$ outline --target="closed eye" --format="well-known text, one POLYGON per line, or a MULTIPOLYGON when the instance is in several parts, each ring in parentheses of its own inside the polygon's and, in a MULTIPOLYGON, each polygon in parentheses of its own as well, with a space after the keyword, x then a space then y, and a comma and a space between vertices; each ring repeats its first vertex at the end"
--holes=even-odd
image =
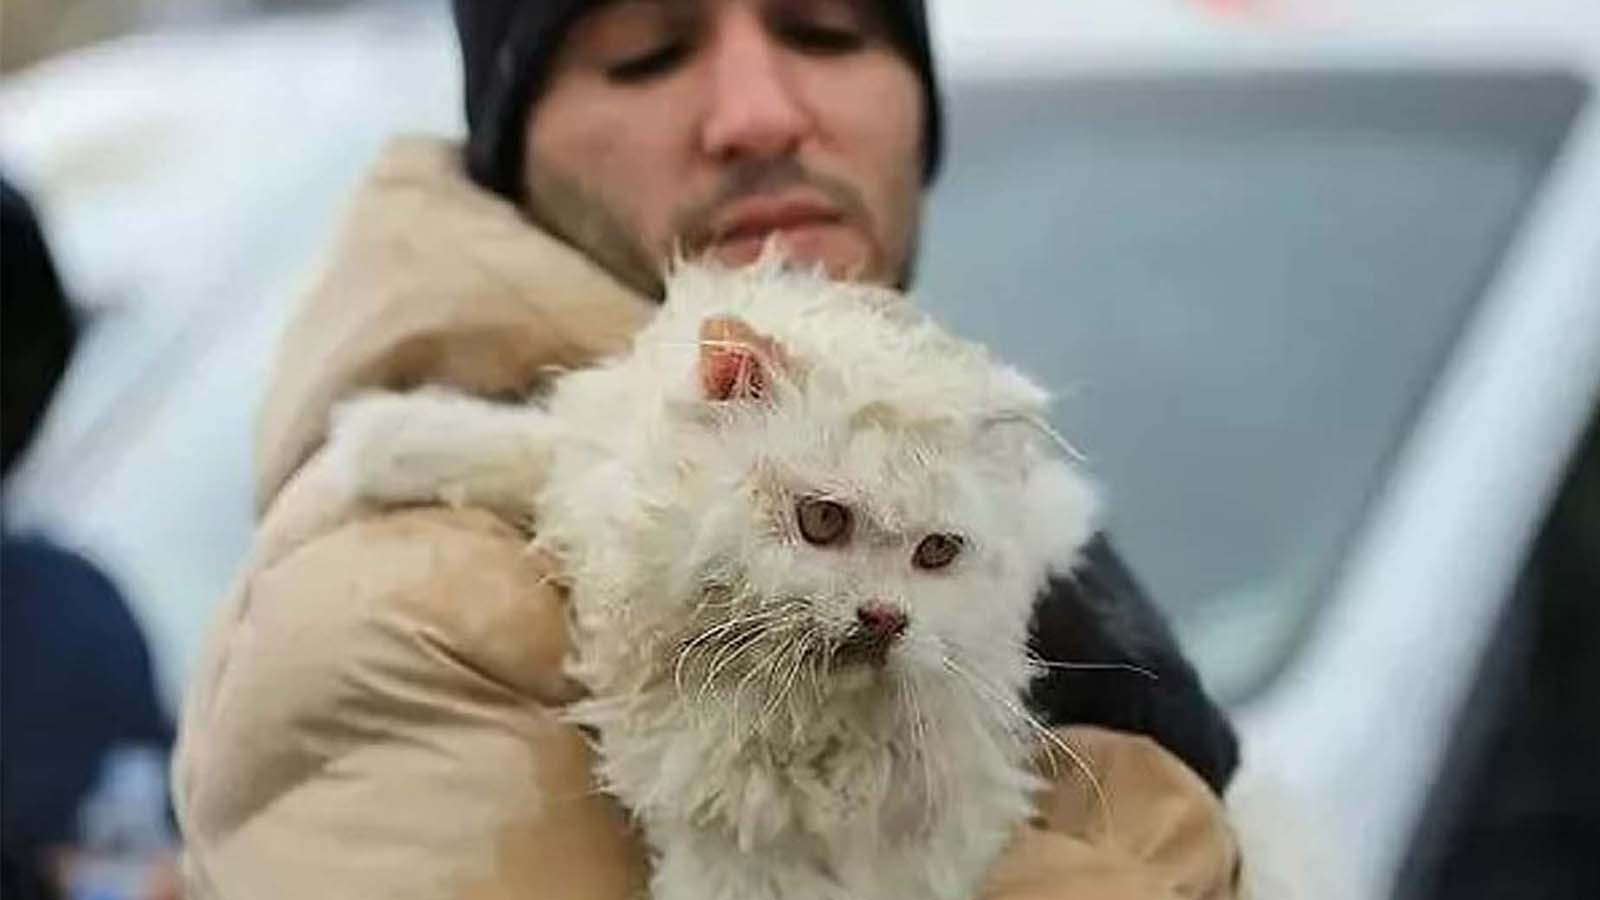
POLYGON ((774 4, 770 9, 768 22, 773 34, 795 51, 819 56, 846 55, 860 50, 883 31, 876 3, 863 0, 790 0, 774 4))
POLYGON ((686 41, 672 41, 652 50, 609 64, 606 69, 607 78, 617 83, 627 84, 647 81, 671 71, 687 58, 689 47, 686 41))
POLYGON ((800 22, 785 23, 779 31, 783 40, 795 49, 822 56, 847 54, 859 49, 865 44, 865 38, 860 32, 843 28, 800 22))

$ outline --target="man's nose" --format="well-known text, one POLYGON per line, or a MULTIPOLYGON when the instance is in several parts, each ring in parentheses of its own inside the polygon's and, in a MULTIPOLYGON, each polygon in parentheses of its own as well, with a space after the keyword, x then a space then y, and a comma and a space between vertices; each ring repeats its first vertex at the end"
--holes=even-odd
POLYGON ((745 4, 729 4, 721 16, 712 40, 708 106, 702 128, 702 151, 720 162, 775 159, 793 154, 812 126, 811 118, 793 85, 784 50, 768 32, 757 11, 745 4))

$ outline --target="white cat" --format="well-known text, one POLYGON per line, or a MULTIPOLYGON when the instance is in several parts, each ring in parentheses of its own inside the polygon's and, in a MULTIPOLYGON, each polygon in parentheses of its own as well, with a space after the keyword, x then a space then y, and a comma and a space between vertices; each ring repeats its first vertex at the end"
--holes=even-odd
POLYGON ((655 900, 871 900, 972 897, 1003 844, 1029 815, 1036 782, 1028 763, 1041 737, 1019 700, 1031 672, 1025 635, 1034 599, 1050 573, 1067 570, 1092 531, 1095 497, 1043 425, 1047 394, 973 343, 954 338, 892 291, 836 283, 765 261, 739 272, 684 266, 671 278, 665 306, 624 357, 558 378, 541 402, 512 407, 436 391, 360 398, 339 411, 332 447, 369 501, 480 503, 527 519, 540 544, 558 553, 571 594, 576 653, 569 670, 592 694, 568 714, 598 736, 600 782, 638 817, 653 851, 655 900))

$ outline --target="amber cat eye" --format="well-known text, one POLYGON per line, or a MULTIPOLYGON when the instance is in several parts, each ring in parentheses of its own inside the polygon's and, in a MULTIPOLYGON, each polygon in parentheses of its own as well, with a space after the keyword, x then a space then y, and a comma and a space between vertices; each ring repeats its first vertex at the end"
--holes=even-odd
POLYGON ((913 562, 916 567, 928 570, 944 568, 954 561, 964 547, 964 541, 959 536, 947 534, 932 534, 924 538, 915 549, 913 556, 913 562))
POLYGON ((800 533, 805 540, 813 545, 824 546, 839 543, 847 538, 851 524, 851 514, 848 508, 838 502, 816 498, 807 498, 799 501, 796 508, 796 515, 800 533))

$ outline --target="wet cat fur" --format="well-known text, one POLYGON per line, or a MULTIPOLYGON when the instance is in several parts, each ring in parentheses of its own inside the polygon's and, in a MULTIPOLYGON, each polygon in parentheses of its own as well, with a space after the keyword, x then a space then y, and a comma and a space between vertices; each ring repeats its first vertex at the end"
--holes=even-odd
POLYGON ((1019 699, 1031 673, 1025 635, 1034 598, 1050 574, 1068 571, 1093 528, 1094 494, 1042 428, 1047 394, 978 345, 950 335, 897 293, 827 281, 768 260, 740 271, 681 266, 671 279, 665 306, 625 356, 560 377, 538 403, 503 405, 435 390, 357 398, 337 413, 332 448, 359 495, 368 501, 482 504, 523 519, 559 560, 570 592, 576 652, 569 671, 591 694, 566 714, 598 735, 598 780, 636 815, 654 852, 653 896, 659 899, 969 898, 1006 840, 1029 813, 1038 736, 1019 699), (828 542, 813 542, 797 509, 818 502, 846 527, 828 542), (868 628, 867 610, 890 610, 901 629, 868 628))

